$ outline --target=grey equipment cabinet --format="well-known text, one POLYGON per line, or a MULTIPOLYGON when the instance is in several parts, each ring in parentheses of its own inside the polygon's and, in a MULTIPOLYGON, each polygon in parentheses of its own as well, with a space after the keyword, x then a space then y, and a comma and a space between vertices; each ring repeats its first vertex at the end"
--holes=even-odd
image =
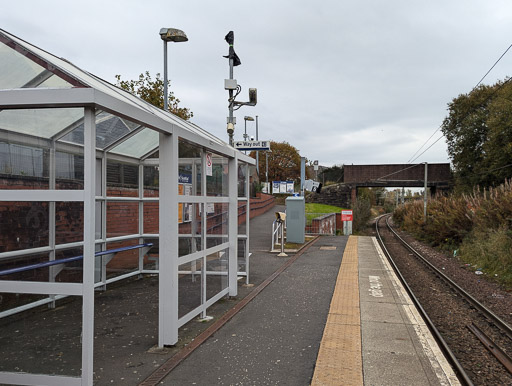
POLYGON ((304 243, 305 239, 305 198, 302 196, 294 197, 287 197, 285 201, 286 205, 286 241, 294 243, 304 243))

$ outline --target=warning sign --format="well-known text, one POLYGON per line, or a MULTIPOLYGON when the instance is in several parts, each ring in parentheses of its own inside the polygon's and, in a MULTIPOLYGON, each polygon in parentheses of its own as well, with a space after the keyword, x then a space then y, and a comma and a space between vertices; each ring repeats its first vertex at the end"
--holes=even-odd
POLYGON ((344 221, 353 221, 353 211, 351 210, 342 210, 341 213, 341 220, 344 221))
POLYGON ((212 163, 213 165, 212 157, 212 153, 206 153, 206 176, 212 176, 213 174, 213 168, 212 163))

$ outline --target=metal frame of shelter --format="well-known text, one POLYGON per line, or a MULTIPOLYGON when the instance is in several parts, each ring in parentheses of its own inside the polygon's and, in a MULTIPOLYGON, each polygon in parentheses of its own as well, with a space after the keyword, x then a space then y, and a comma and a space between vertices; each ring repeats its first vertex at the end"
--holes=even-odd
MULTIPOLYGON (((0 371, 0 384, 93 385, 93 378, 95 289, 112 281, 146 273, 159 273, 158 346, 173 345, 178 341, 178 328, 197 316, 206 316, 206 309, 224 296, 237 296, 237 283, 239 276, 249 276, 249 169, 255 161, 193 124, 155 107, 69 63, 0 29, 0 145, 38 149, 46 155, 41 158, 45 164, 44 185, 37 188, 0 188, 0 203, 40 203, 48 215, 48 240, 36 247, 4 248, 0 255, 0 271, 2 261, 42 256, 48 261, 57 260, 60 252, 79 247, 84 257, 81 280, 67 282, 58 280, 58 272, 52 268, 44 280, 25 279, 21 277, 0 277, 0 294, 36 294, 43 299, 36 304, 52 303, 64 296, 82 297, 81 370, 79 375, 36 374, 13 371, 0 371), (141 243, 158 238, 159 246, 158 266, 147 270, 142 249, 136 268, 107 280, 104 271, 106 264, 94 254, 106 250, 112 243, 126 241, 141 243), (107 181, 109 161, 134 166, 138 171, 137 194, 127 197, 109 193, 107 181), (60 203, 77 203, 83 216, 83 233, 71 243, 60 237, 56 217, 60 203), (137 231, 120 235, 109 234, 109 217, 112 206, 120 203, 131 206, 137 214, 137 231), (200 302, 182 316, 179 312, 179 295, 180 277, 185 274, 200 280, 200 302), (70 188, 59 184, 59 157, 63 154, 83 160, 79 187, 70 188), (158 169, 158 196, 147 196, 145 192, 145 174, 148 168, 158 169), (158 232, 145 232, 147 225, 144 216, 149 205, 158 205, 158 232), (192 183, 187 195, 179 192, 180 167, 190 173, 192 183), (246 204, 246 224, 244 233, 239 235, 239 206, 246 204), (185 205, 190 211, 189 227, 183 227, 178 220, 185 205), (213 155, 213 177, 207 175, 206 154, 213 155), (217 278, 214 288, 207 293, 211 275, 217 278), (215 215, 223 221, 214 222, 215 215)), ((3 154, 0 146, 0 168, 3 154)), ((17 309, 22 312, 28 305, 17 309)))

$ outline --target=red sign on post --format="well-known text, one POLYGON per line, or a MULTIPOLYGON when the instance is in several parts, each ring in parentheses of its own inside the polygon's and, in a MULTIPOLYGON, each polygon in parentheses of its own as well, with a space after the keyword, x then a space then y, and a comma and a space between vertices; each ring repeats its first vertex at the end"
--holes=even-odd
POLYGON ((344 221, 353 221, 353 211, 351 210, 342 210, 341 213, 341 220, 344 221))

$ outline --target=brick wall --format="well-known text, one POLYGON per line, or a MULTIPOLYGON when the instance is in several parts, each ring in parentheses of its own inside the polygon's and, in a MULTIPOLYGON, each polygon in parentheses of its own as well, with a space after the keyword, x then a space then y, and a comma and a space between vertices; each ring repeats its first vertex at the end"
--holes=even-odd
MULTIPOLYGON (((49 242, 48 222, 49 206, 47 202, 0 202, 0 252, 47 246, 49 242)), ((57 202, 55 219, 56 225, 56 240, 58 244, 83 241, 83 203, 71 202, 57 202)), ((107 237, 114 237, 138 233, 138 202, 107 202, 107 237)), ((159 233, 159 202, 145 202, 144 207, 144 233, 159 233)), ((227 226, 225 212, 226 205, 217 204, 215 213, 208 215, 207 225, 209 234, 219 234, 225 232, 227 226)), ((136 268, 138 261, 138 251, 134 250, 120 253, 109 263, 108 268, 114 271, 136 268)), ((275 204, 275 199, 272 195, 259 194, 257 198, 252 198, 250 218, 257 216, 272 208, 275 204)), ((7 189, 42 189, 41 183, 28 180, 15 182, 0 180, 0 184, 7 189)), ((138 193, 137 189, 119 188, 108 188, 108 196, 125 197, 137 197, 138 193)), ((109 243, 109 249, 138 244, 138 240, 129 240, 124 242, 109 243)), ((60 258, 74 256, 82 253, 81 248, 77 248, 70 251, 61 252, 60 258)), ((245 223, 245 203, 239 203, 239 224, 245 223)), ((191 233, 191 222, 180 224, 180 233, 191 233)), ((158 197, 158 190, 145 189, 144 197, 158 197)), ((44 254, 36 258, 33 262, 44 261, 48 259, 48 255, 44 254)), ((41 270, 42 280, 48 277, 47 270, 41 270)), ((66 185, 58 188, 68 189, 74 186, 66 185)), ((12 264, 8 266, 2 264, 2 269, 10 268, 12 264)), ((22 265, 28 264, 26 259, 22 265)), ((197 230, 200 232, 200 222, 197 230)))
MULTIPOLYGON (((424 164, 419 164, 414 166, 409 164, 386 164, 384 165, 344 165, 344 183, 361 183, 369 181, 373 181, 383 177, 388 180, 424 180, 424 164), (389 174, 396 173, 392 175, 389 174)), ((433 163, 428 165, 428 170, 427 181, 432 182, 449 181, 451 178, 450 165, 447 163, 433 163)))

